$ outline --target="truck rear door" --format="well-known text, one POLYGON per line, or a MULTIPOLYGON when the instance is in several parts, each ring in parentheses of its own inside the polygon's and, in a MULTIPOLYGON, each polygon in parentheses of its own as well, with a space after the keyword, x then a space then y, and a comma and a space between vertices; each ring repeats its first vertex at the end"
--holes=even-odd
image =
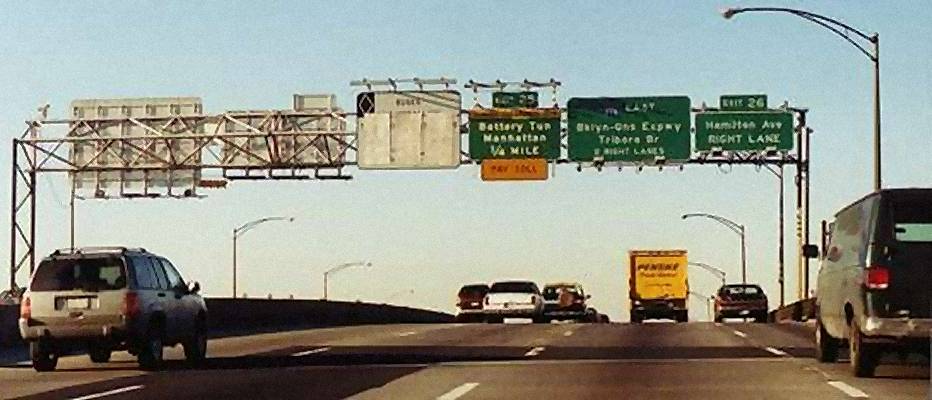
POLYGON ((893 316, 908 316, 916 318, 932 318, 932 270, 932 191, 916 191, 894 192, 894 196, 887 201, 887 209, 884 214, 890 222, 880 225, 893 232, 893 241, 888 252, 889 286, 884 292, 887 305, 887 311, 893 316))

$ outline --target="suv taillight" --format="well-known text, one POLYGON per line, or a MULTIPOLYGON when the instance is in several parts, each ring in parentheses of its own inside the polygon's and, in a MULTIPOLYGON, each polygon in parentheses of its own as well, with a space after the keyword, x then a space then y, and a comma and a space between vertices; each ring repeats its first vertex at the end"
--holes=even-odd
POLYGON ((123 315, 127 318, 133 318, 139 315, 140 311, 139 303, 138 294, 134 292, 128 292, 125 296, 121 311, 123 315))
POLYGON ((21 303, 20 308, 20 318, 26 320, 31 319, 31 300, 29 296, 24 296, 21 303))
POLYGON ((869 289, 887 289, 889 285, 889 269, 880 265, 872 265, 865 270, 864 275, 865 275, 864 282, 865 286, 869 289))

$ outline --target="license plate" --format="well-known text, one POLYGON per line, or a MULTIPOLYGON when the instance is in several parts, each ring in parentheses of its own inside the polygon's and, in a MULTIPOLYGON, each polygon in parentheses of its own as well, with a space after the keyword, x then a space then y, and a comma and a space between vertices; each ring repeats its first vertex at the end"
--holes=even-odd
POLYGON ((90 309, 90 298, 78 298, 76 299, 68 299, 66 303, 67 308, 72 309, 90 309))
POLYGON ((751 312, 748 310, 743 310, 738 314, 743 315, 747 315, 751 312))

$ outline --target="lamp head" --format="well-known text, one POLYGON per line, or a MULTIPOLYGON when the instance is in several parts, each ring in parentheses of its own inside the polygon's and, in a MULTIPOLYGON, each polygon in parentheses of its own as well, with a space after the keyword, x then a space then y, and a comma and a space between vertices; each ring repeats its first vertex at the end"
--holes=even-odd
POLYGON ((742 11, 742 9, 738 8, 730 8, 732 7, 724 9, 721 11, 722 16, 726 19, 731 19, 733 16, 742 11))

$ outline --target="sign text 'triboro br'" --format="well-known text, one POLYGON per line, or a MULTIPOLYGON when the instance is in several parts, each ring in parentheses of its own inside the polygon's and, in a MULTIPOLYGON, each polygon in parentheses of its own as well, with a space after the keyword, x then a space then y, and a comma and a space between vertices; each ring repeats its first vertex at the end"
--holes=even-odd
POLYGON ((571 98, 568 102, 568 154, 570 160, 584 162, 599 161, 641 164, 672 163, 684 162, 690 158, 691 150, 690 130, 691 126, 690 99, 684 95, 663 97, 591 98, 571 98))

